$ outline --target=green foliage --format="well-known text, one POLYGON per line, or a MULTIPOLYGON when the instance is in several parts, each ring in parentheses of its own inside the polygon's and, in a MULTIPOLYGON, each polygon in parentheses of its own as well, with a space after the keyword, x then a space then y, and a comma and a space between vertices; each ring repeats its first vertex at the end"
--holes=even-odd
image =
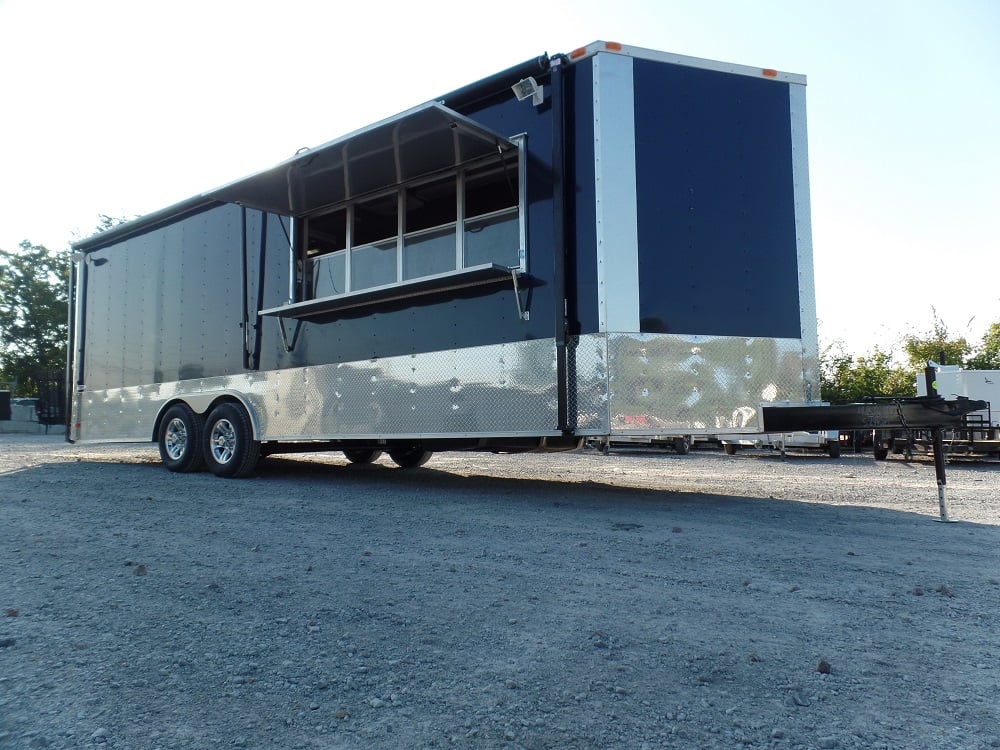
POLYGON ((1000 368, 1000 321, 992 323, 978 346, 974 347, 963 337, 952 337, 943 321, 935 314, 932 330, 921 336, 910 334, 903 339, 902 347, 907 359, 907 367, 894 366, 892 354, 876 347, 872 352, 860 355, 847 353, 840 343, 825 350, 820 359, 821 392, 823 400, 833 403, 853 403, 863 400, 867 396, 916 396, 915 381, 922 372, 928 360, 940 363, 943 351, 945 364, 961 366, 965 369, 991 370, 1000 368))
POLYGON ((951 338, 947 327, 935 312, 932 330, 921 336, 910 334, 903 339, 903 348, 908 358, 910 366, 916 371, 923 370, 928 360, 943 364, 964 366, 972 348, 964 337, 951 338), (944 357, 942 362, 942 353, 944 357))
POLYGON ((36 373, 43 370, 64 370, 66 360, 67 314, 69 258, 67 254, 55 255, 44 247, 23 241, 18 252, 0 251, 0 381, 16 384, 15 393, 21 396, 35 395, 36 385, 33 379, 36 373))
POLYGON ((876 347, 871 353, 860 355, 849 354, 841 349, 827 348, 820 358, 821 398, 834 404, 853 403, 859 402, 870 396, 893 396, 900 397, 916 395, 914 373, 892 364, 892 352, 885 352, 876 347))
POLYGON ((98 214, 98 223, 95 229, 95 233, 101 233, 107 231, 128 221, 129 218, 112 216, 104 214, 98 214))
POLYGON ((1000 322, 993 322, 983 337, 982 341, 975 354, 966 360, 966 369, 985 370, 1000 370, 1000 322))

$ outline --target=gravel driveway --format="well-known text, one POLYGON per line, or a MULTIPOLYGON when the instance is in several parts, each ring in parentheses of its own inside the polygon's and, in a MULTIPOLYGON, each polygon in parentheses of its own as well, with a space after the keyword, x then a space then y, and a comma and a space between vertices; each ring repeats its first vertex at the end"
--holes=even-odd
POLYGON ((348 465, 340 454, 269 458, 255 478, 241 481, 166 472, 151 446, 73 446, 52 437, 0 437, 0 748, 120 748, 129 750, 227 748, 1000 748, 1000 465, 949 465, 950 524, 938 523, 933 465, 866 458, 637 452, 524 455, 437 454, 424 469, 348 465))

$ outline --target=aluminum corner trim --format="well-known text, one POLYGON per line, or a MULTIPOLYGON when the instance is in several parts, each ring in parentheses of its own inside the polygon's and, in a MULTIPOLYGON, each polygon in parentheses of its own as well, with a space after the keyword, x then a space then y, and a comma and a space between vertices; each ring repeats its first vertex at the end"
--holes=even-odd
POLYGON ((594 84, 595 224, 597 255, 599 332, 639 332, 639 263, 637 218, 636 214, 637 194, 633 59, 624 56, 598 53, 593 59, 594 84))
POLYGON ((789 96, 792 151, 792 169, 800 310, 804 395, 807 400, 818 398, 820 393, 819 364, 819 348, 816 305, 815 280, 811 226, 811 210, 809 180, 807 122, 806 117, 806 85, 789 84, 789 96))

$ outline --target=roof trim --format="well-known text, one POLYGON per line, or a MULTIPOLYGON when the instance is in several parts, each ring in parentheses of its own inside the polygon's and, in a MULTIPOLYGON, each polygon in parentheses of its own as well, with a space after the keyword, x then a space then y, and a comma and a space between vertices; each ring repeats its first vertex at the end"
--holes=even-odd
POLYGON ((615 54, 658 62, 662 62, 690 67, 763 79, 773 81, 806 85, 805 75, 718 61, 620 44, 599 40, 571 52, 568 57, 571 63, 576 63, 599 54, 615 54))
POLYGON ((70 244, 74 250, 85 252, 97 250, 177 221, 222 204, 203 195, 199 195, 121 224, 70 244))

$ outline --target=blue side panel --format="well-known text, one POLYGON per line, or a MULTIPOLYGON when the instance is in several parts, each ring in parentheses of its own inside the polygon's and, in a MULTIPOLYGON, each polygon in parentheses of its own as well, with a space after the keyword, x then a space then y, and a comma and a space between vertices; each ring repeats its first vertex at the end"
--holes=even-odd
MULTIPOLYGON (((495 343, 553 337, 554 333, 554 316, 555 303, 552 292, 554 261, 553 248, 554 220, 552 166, 552 118, 550 105, 534 106, 528 101, 517 101, 513 96, 505 95, 477 109, 461 112, 485 127, 509 137, 526 133, 527 163, 527 270, 531 278, 531 292, 527 302, 531 317, 526 324, 520 323, 506 330, 501 325, 493 325, 491 318, 479 318, 482 329, 490 331, 489 340, 479 343, 495 343)), ((504 305, 514 305, 513 291, 502 294, 504 305)), ((453 319, 438 321, 442 325, 452 325, 453 319)), ((444 313, 450 317, 456 313, 448 308, 444 313)), ((478 314, 470 309, 469 316, 478 314)))
MULTIPOLYGON (((527 260, 530 279, 523 282, 522 301, 530 311, 529 321, 520 320, 512 284, 456 290, 421 298, 380 304, 374 307, 362 307, 303 322, 293 352, 283 351, 277 318, 264 318, 260 366, 263 370, 420 353, 553 337, 554 333, 553 262, 552 119, 549 107, 535 107, 508 94, 461 113, 486 127, 508 136, 527 134, 527 260)), ((278 257, 287 258, 287 250, 277 245, 278 257)), ((288 322, 289 337, 296 324, 288 322)), ((280 278, 287 289, 287 273, 280 278)), ((268 243, 269 262, 272 243, 268 243)))
POLYGON ((792 174, 789 84, 648 61, 634 61, 641 330, 645 332, 785 338, 799 338, 801 333, 792 174))
POLYGON ((572 218, 567 239, 571 249, 568 272, 569 286, 576 290, 569 295, 569 318, 578 322, 580 333, 597 333, 600 329, 598 301, 597 237, 595 223, 595 178, 593 69, 591 61, 570 66, 567 84, 567 120, 573 124, 567 128, 566 156, 569 187, 567 203, 572 218))

